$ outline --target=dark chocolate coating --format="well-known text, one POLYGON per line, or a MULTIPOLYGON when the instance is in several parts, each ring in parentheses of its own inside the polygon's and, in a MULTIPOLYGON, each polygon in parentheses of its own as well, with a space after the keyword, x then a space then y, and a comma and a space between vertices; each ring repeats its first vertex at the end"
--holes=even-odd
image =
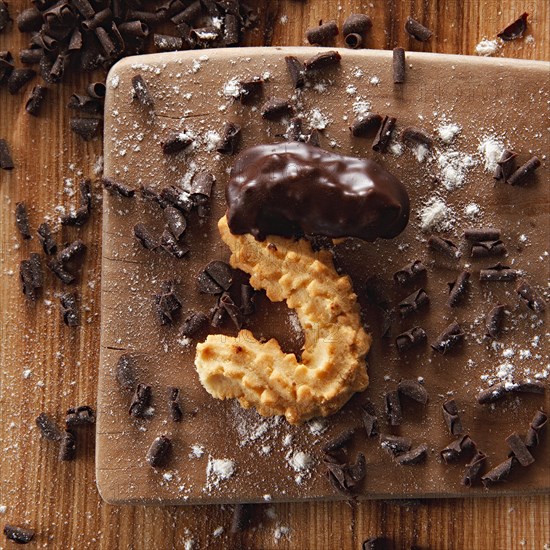
POLYGON ((333 238, 354 237, 369 241, 379 238, 393 238, 403 231, 409 220, 409 198, 405 188, 399 180, 374 161, 338 155, 304 143, 287 142, 276 144, 254 146, 244 151, 238 156, 232 169, 226 191, 228 225, 233 234, 249 233, 261 241, 269 234, 298 238, 306 234, 322 235, 333 238))

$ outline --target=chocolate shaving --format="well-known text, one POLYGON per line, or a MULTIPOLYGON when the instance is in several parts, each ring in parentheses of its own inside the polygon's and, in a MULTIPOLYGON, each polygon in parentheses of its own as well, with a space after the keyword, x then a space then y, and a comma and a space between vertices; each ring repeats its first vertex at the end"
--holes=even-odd
POLYGON ((388 450, 391 454, 396 455, 409 451, 412 447, 412 443, 410 439, 406 437, 397 436, 385 434, 380 434, 380 444, 382 448, 388 450))
POLYGON ((12 525, 7 523, 4 527, 3 532, 7 539, 12 541, 18 544, 28 544, 33 540, 35 533, 33 529, 12 525))
POLYGON ((413 327, 413 328, 397 336, 395 342, 397 349, 400 353, 408 351, 425 343, 427 339, 427 336, 424 330, 420 327, 413 327))
POLYGON ((68 326, 71 327, 79 326, 79 314, 76 302, 76 295, 73 293, 65 293, 60 296, 60 309, 64 323, 68 326))
MULTIPOLYGON (((220 30, 213 26, 205 26, 207 27, 195 28, 191 29, 190 34, 190 38, 199 45, 207 47, 210 43, 214 42, 219 39, 220 34, 220 30)), ((232 36, 231 39, 235 39, 232 36)))
POLYGON ((164 230, 160 238, 159 243, 160 247, 173 256, 179 259, 183 258, 187 253, 188 255, 190 249, 185 245, 178 243, 178 241, 169 230, 164 230))
POLYGON ((401 318, 405 318, 423 308, 428 306, 430 302, 429 298, 427 294, 423 289, 419 289, 407 297, 402 301, 398 305, 399 312, 401 316, 401 318))
POLYGON ((179 132, 173 134, 169 136, 163 141, 161 143, 162 152, 167 155, 172 155, 178 153, 182 151, 188 147, 193 143, 193 139, 189 135, 184 132, 179 132))
POLYGON ((442 404, 442 409, 445 422, 451 434, 456 436, 460 435, 463 431, 463 429, 457 405, 454 399, 452 399, 442 404))
POLYGON ((213 175, 208 172, 200 172, 195 176, 191 185, 191 191, 190 195, 194 204, 205 204, 210 196, 215 179, 213 175))
POLYGON ((26 240, 31 239, 28 216, 25 203, 23 202, 17 202, 16 205, 15 214, 16 226, 20 233, 22 237, 26 240))
POLYGON ((72 274, 65 269, 63 263, 56 258, 52 258, 47 264, 49 268, 62 282, 66 284, 70 284, 74 282, 75 278, 72 274))
POLYGON ((209 263, 199 275, 198 280, 199 292, 207 294, 220 294, 224 291, 227 291, 231 285, 233 280, 233 269, 226 263, 218 260, 214 260, 209 263))
POLYGON ((409 147, 413 147, 420 144, 424 146, 429 149, 431 149, 433 145, 433 138, 426 132, 423 129, 411 126, 410 126, 403 129, 401 133, 401 138, 404 143, 409 147))
POLYGON ((508 478, 511 471, 513 467, 517 462, 515 457, 511 457, 506 460, 498 465, 481 477, 481 480, 484 486, 487 488, 497 483, 504 481, 508 478))
POLYGON ((159 294, 155 294, 153 298, 157 315, 161 325, 173 324, 174 320, 174 317, 181 308, 181 302, 175 291, 175 285, 174 281, 163 281, 161 287, 161 291, 159 294))
POLYGON ((524 279, 521 279, 518 283, 515 290, 524 304, 527 305, 528 308, 537 313, 541 313, 545 311, 546 307, 545 301, 543 297, 537 293, 535 289, 524 279))
POLYGON ((427 446, 423 444, 416 447, 407 452, 400 454, 395 457, 396 462, 401 465, 414 465, 419 464, 425 461, 427 456, 427 446))
POLYGON ((336 21, 329 21, 316 27, 312 27, 307 29, 305 34, 307 39, 310 44, 315 45, 327 45, 331 42, 333 38, 339 34, 338 26, 336 21))
POLYGON ((36 85, 33 89, 25 105, 26 112, 33 116, 38 116, 43 102, 45 98, 48 89, 44 86, 36 85))
POLYGON ((376 132, 377 132, 382 122, 382 118, 380 115, 372 113, 367 114, 367 115, 356 118, 352 123, 350 127, 350 131, 354 137, 368 137, 372 136, 376 132))
POLYGON ((204 313, 200 312, 193 311, 187 315, 187 316, 184 320, 180 329, 180 335, 185 337, 189 337, 194 335, 206 325, 208 321, 207 317, 204 313))
POLYGON ((232 122, 226 122, 223 129, 221 138, 218 144, 217 143, 216 151, 220 153, 225 154, 233 155, 237 150, 239 139, 240 139, 241 129, 240 125, 236 124, 232 122))
POLYGON ((517 169, 508 179, 506 183, 513 186, 521 186, 526 184, 529 178, 541 164, 540 160, 535 156, 528 161, 517 169))
POLYGON ((286 116, 291 116, 295 110, 288 100, 277 98, 271 98, 261 106, 261 115, 264 119, 276 121, 286 116))
POLYGON ((398 390, 399 394, 406 396, 415 401, 422 404, 426 404, 428 400, 428 393, 424 386, 416 380, 411 379, 409 380, 401 380, 398 384, 398 390))
POLYGON ((422 42, 426 42, 432 37, 433 33, 431 30, 424 26, 420 23, 409 16, 406 21, 405 25, 405 29, 408 34, 417 40, 422 42))
POLYGON ((514 173, 515 169, 515 161, 517 154, 510 150, 505 149, 502 153, 500 158, 495 169, 494 176, 493 174, 494 179, 499 180, 503 179, 506 183, 510 176, 514 173))
POLYGON ((180 12, 175 14, 171 19, 172 23, 177 25, 183 22, 192 25, 196 19, 197 19, 202 15, 203 11, 203 7, 200 1, 196 0, 193 2, 180 12))
POLYGON ((388 419, 391 426, 400 426, 402 419, 402 412, 400 399, 398 391, 393 390, 385 393, 385 408, 388 419))
POLYGON ((512 451, 514 456, 520 464, 524 467, 528 466, 534 462, 535 460, 522 439, 518 433, 514 432, 514 433, 507 437, 505 441, 508 445, 512 451))
POLYGON ((178 188, 174 186, 169 186, 163 188, 160 193, 160 200, 166 203, 170 204, 183 212, 189 212, 193 208, 194 204, 189 194, 178 188))
POLYGON ((359 452, 355 463, 347 464, 341 464, 337 462, 329 455, 325 456, 324 462, 327 468, 329 481, 334 488, 345 495, 349 497, 353 496, 359 485, 366 475, 366 463, 365 456, 359 452))
POLYGON ((474 452, 476 448, 475 444, 468 434, 460 437, 445 447, 440 453, 441 457, 445 463, 455 462, 461 459, 466 455, 474 452))
POLYGON ((20 277, 23 292, 28 299, 32 301, 36 301, 43 286, 44 277, 40 259, 40 256, 36 253, 31 253, 29 259, 20 262, 20 277))
POLYGON ((375 151, 382 153, 386 152, 390 142, 392 133, 396 122, 396 118, 394 117, 385 116, 381 124, 375 137, 371 148, 375 151))
POLYGON ((255 310, 255 299, 256 293, 254 288, 250 284, 246 283, 241 285, 241 310, 244 315, 251 315, 255 310))
POLYGON ((172 206, 168 205, 163 210, 163 214, 168 227, 171 233, 177 241, 179 240, 185 232, 187 226, 187 222, 185 217, 183 213, 179 210, 172 206))
POLYGON ((491 309, 486 318, 486 336, 495 339, 499 337, 502 332, 502 327, 504 319, 505 311, 505 306, 500 304, 499 304, 491 309))
POLYGON ((368 438, 369 437, 373 437, 379 434, 379 425, 378 420, 374 406, 371 401, 366 400, 361 406, 361 415, 363 423, 368 438))
POLYGON ((502 282, 513 281, 517 279, 519 275, 518 271, 512 269, 508 266, 499 263, 494 266, 484 269, 480 270, 480 282, 502 282))
POLYGON ((497 240, 493 241, 488 241, 476 242, 472 247, 471 254, 472 258, 477 258, 493 256, 497 256, 506 254, 506 248, 501 240, 497 240))
POLYGON ((47 413, 41 412, 35 420, 36 425, 45 439, 53 441, 59 441, 61 438, 61 432, 56 423, 53 419, 46 414, 47 413))
POLYGON ((460 273, 460 274, 454 282, 448 283, 449 291, 449 297, 447 302, 450 307, 455 307, 461 302, 465 295, 467 291, 469 285, 468 284, 471 274, 469 271, 466 270, 460 273))
POLYGON ((346 46, 352 49, 358 49, 362 47, 364 42, 364 40, 363 36, 357 33, 351 33, 346 35, 345 36, 344 41, 346 46))
POLYGON ((372 26, 372 21, 370 17, 365 14, 350 14, 346 19, 343 24, 342 29, 342 33, 345 37, 350 34, 355 33, 362 35, 369 31, 372 26))
POLYGON ((487 457, 483 452, 478 450, 470 462, 466 466, 464 475, 462 479, 462 484, 468 487, 473 486, 478 480, 485 465, 487 457))
POLYGON ((10 153, 9 147, 6 140, 0 138, 0 168, 6 170, 11 170, 15 167, 10 153))
POLYGON ((340 449, 346 445, 350 441, 353 436, 355 432, 355 428, 344 430, 344 431, 334 438, 327 442, 322 446, 322 451, 325 453, 332 453, 340 449))
POLYGON ((118 360, 115 369, 115 377, 119 385, 124 389, 133 389, 136 385, 137 376, 136 375, 136 360, 131 354, 122 354, 118 360))
POLYGON ((509 25, 502 31, 497 34, 497 37, 505 41, 511 41, 518 38, 521 38, 526 30, 528 13, 524 12, 519 18, 509 25))
POLYGON ((393 80, 394 84, 400 84, 404 83, 405 79, 406 66, 405 57, 405 51, 402 47, 398 47, 393 49, 393 80))
POLYGON ((70 408, 67 410, 65 422, 68 427, 84 426, 91 425, 95 424, 96 417, 92 407, 84 405, 85 406, 81 406, 70 408))
POLYGON ((431 345, 432 349, 444 355, 446 353, 454 348, 463 341, 465 335, 460 326, 457 322, 453 322, 438 336, 435 342, 431 345))
POLYGON ((57 254, 56 259, 63 264, 67 263, 77 256, 83 254, 86 250, 86 246, 79 238, 64 248, 57 254))
POLYGON ((170 418, 173 422, 181 422, 183 416, 183 412, 180 405, 179 400, 179 389, 175 387, 170 387, 168 390, 168 403, 170 418))
POLYGON ((151 386, 143 384, 138 384, 135 390, 129 410, 130 415, 136 418, 144 418, 149 407, 151 402, 152 396, 152 391, 151 386))
POLYGON ((243 315, 240 309, 233 301, 229 293, 225 292, 219 297, 219 307, 223 308, 226 312, 236 328, 239 330, 241 329, 243 322, 243 315))
POLYGON ((422 264, 420 260, 416 260, 403 267, 395 273, 393 277, 395 282, 400 285, 403 286, 407 285, 413 282, 417 279, 426 275, 427 271, 426 267, 422 264))
POLYGON ((148 450, 146 456, 146 460, 153 468, 165 466, 169 460, 170 454, 171 454, 172 444, 171 439, 165 435, 161 435, 154 440, 148 450))
POLYGON ((28 68, 15 68, 8 77, 7 82, 8 92, 13 95, 20 91, 24 86, 34 78, 37 74, 35 70, 28 68))
POLYGON ((159 246, 159 242, 149 231, 143 223, 139 223, 134 226, 134 235, 141 245, 144 248, 148 250, 156 250, 159 246))
POLYGON ((153 106, 154 102, 148 87, 146 83, 141 75, 135 75, 132 79, 132 84, 133 94, 136 99, 143 105, 149 107, 153 106))
POLYGON ((450 258, 455 259, 461 256, 459 252, 457 247, 452 241, 448 239, 444 239, 434 235, 431 235, 428 240, 428 248, 434 251, 442 254, 450 258))
POLYGON ((59 461, 73 461, 76 457, 76 438, 74 434, 69 430, 65 430, 62 434, 59 450, 58 457, 59 461))
POLYGON ((293 84, 294 88, 302 88, 305 84, 305 66, 299 59, 294 56, 286 56, 285 59, 286 64, 291 80, 293 84))
POLYGON ((341 56, 338 51, 329 51, 327 52, 323 52, 305 60, 304 62, 304 66, 306 74, 312 72, 326 69, 340 64, 341 56))
POLYGON ((70 118, 70 127, 72 131, 86 141, 90 141, 100 133, 102 122, 100 119, 84 118, 70 118))

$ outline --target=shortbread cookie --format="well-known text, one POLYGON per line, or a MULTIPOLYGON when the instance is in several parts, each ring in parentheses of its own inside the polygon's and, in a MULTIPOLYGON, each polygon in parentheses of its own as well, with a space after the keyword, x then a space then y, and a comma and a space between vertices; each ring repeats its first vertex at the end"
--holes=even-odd
POLYGON ((300 423, 317 416, 326 416, 335 412, 343 406, 355 392, 363 391, 368 385, 365 357, 370 348, 371 338, 362 328, 357 301, 349 277, 338 275, 334 267, 331 254, 323 250, 314 252, 306 239, 297 241, 280 237, 270 237, 264 241, 257 241, 251 234, 235 235, 230 232, 225 215, 218 224, 222 239, 231 248, 230 264, 250 274, 250 284, 256 289, 264 289, 269 299, 274 302, 285 300, 289 308, 296 311, 305 335, 304 349, 300 363, 294 354, 284 353, 274 338, 263 344, 248 330, 241 330, 237 336, 209 335, 206 341, 197 345, 195 364, 201 383, 212 396, 220 399, 237 398, 244 408, 254 407, 263 416, 284 415, 290 423, 300 423))

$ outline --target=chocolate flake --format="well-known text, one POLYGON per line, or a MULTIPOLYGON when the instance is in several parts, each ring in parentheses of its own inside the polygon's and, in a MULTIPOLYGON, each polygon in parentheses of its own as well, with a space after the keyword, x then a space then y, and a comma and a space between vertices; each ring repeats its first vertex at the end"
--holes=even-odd
POLYGON ((223 129, 221 138, 218 144, 217 143, 216 151, 220 153, 225 154, 233 155, 237 150, 239 139, 240 139, 241 129, 240 125, 232 122, 226 122, 223 129))
POLYGON ((198 279, 199 291, 206 294, 220 294, 225 291, 229 290, 233 280, 233 270, 227 263, 217 260, 216 260, 210 262, 199 275, 198 279))
POLYGON ((508 478, 511 471, 513 467, 517 462, 515 457, 511 457, 506 460, 498 465, 481 477, 481 480, 484 486, 487 488, 494 484, 504 481, 508 478))
POLYGON ((20 91, 24 86, 34 78, 37 74, 35 70, 28 68, 15 68, 9 76, 7 80, 7 84, 8 90, 10 94, 14 95, 20 91))
POLYGON ((449 296, 447 304, 451 307, 456 307, 464 297, 468 288, 468 284, 471 274, 469 271, 465 270, 466 271, 461 272, 455 281, 448 283, 449 289, 449 296))
POLYGON ((294 88, 302 88, 305 84, 305 66, 299 59, 294 56, 286 56, 285 59, 286 64, 291 80, 293 84, 294 88))
POLYGON ((398 47, 393 49, 393 80, 394 84, 400 84, 404 83, 405 79, 406 66, 405 59, 405 51, 402 47, 398 47))
POLYGON ((63 264, 67 263, 77 256, 82 255, 86 250, 86 245, 79 238, 64 248, 57 254, 56 259, 63 264))
POLYGON ((506 183, 513 186, 520 186, 525 184, 529 178, 541 164, 540 160, 535 156, 528 161, 517 169, 508 179, 506 183))
POLYGON ((428 296, 426 292, 421 288, 407 297, 402 301, 398 305, 399 311, 401 318, 405 318, 412 314, 429 305, 430 301, 428 296))
POLYGON ((395 282, 400 285, 403 286, 407 285, 413 282, 417 279, 426 275, 427 271, 426 267, 422 264, 420 260, 416 260, 403 267, 395 273, 393 277, 395 282))
POLYGON ((152 391, 151 386, 143 384, 138 384, 137 386, 130 405, 129 412, 130 415, 136 418, 145 418, 146 412, 150 405, 152 397, 152 391))
POLYGON ((65 293, 60 296, 60 309, 64 323, 70 327, 74 327, 79 325, 79 315, 77 306, 76 301, 76 297, 75 293, 65 293))
POLYGON ((134 98, 135 96, 141 104, 148 107, 152 107, 154 103, 148 87, 146 83, 141 75, 135 75, 132 79, 132 85, 134 98))
POLYGON ((136 360, 131 354, 122 354, 118 360, 115 369, 115 377, 119 385, 124 389, 133 389, 136 385, 136 360))
POLYGON ((465 435, 455 440, 445 447, 440 453, 441 457, 445 463, 456 462, 468 454, 474 452, 476 447, 475 444, 469 435, 465 435))
POLYGON ((417 40, 422 42, 426 42, 432 37, 433 33, 431 30, 424 26, 420 23, 409 16, 406 21, 405 25, 405 29, 408 34, 417 40))
POLYGON ((86 141, 90 141, 100 133, 102 122, 100 119, 86 118, 70 118, 70 126, 71 130, 82 138, 86 141))
POLYGON ((376 133, 382 122, 382 118, 380 115, 373 113, 368 113, 367 115, 356 118, 352 123, 350 127, 350 131, 354 137, 369 137, 376 133))
POLYGON ((442 408, 444 419, 447 426, 451 434, 457 436, 461 434, 463 430, 462 424, 460 419, 458 407, 454 399, 451 399, 442 404, 442 408))
POLYGON ((462 484, 468 487, 470 487, 475 484, 478 480, 481 473, 485 465, 487 457, 483 452, 478 450, 470 462, 466 466, 464 475, 462 479, 462 484))
POLYGON ((164 230, 161 235, 159 243, 160 247, 166 251, 173 256, 179 259, 184 257, 188 253, 190 249, 186 245, 180 244, 170 231, 164 230))
POLYGON ((339 34, 338 27, 336 21, 330 21, 315 27, 311 27, 306 30, 306 38, 310 44, 315 45, 327 45, 331 42, 333 38, 339 34))
POLYGON ((168 203, 175 207, 183 212, 189 212, 193 208, 194 204, 192 199, 190 195, 186 192, 174 186, 169 186, 162 189, 159 196, 161 201, 168 203))
POLYGON ((248 104, 262 95, 264 82, 262 78, 256 76, 244 81, 239 82, 240 88, 239 101, 244 104, 248 104))
POLYGON ((204 313, 196 311, 191 311, 184 320, 180 329, 180 335, 184 337, 189 337, 194 335, 206 325, 208 321, 207 317, 204 313))
POLYGON ((424 443, 414 448, 407 452, 400 454, 395 457, 396 462, 401 465, 414 465, 422 463, 426 460, 428 448, 424 443))
POLYGON ((425 343, 427 339, 427 336, 424 330, 420 327, 413 327, 413 328, 397 336, 395 342, 397 349, 400 353, 408 351, 425 343))
POLYGON ((402 412, 400 399, 398 391, 393 390, 385 393, 385 402, 386 414, 391 426, 400 426, 402 419, 402 412))
POLYGON ((250 284, 246 283, 241 285, 241 310, 244 315, 251 315, 255 310, 255 297, 256 293, 254 288, 250 284))
POLYGON ((493 177, 497 180, 503 179, 506 183, 510 176, 514 173, 515 169, 515 161, 517 154, 510 150, 505 149, 502 153, 500 158, 495 169, 493 177))
POLYGON ((10 153, 9 147, 6 140, 0 138, 0 168, 6 170, 11 170, 15 167, 10 153))
POLYGON ((380 444, 382 448, 388 451, 395 456, 396 455, 409 451, 412 447, 412 443, 410 439, 406 437, 390 435, 388 434, 380 434, 380 444))
POLYGON ((163 214, 168 227, 171 233, 175 238, 177 240, 179 240, 185 232, 187 226, 187 222, 185 217, 183 213, 179 210, 172 206, 168 205, 163 210, 163 214))
POLYGON ((506 254, 506 248, 501 240, 496 240, 494 241, 486 241, 478 242, 474 243, 472 247, 471 254, 472 258, 479 258, 484 257, 497 256, 506 254))
POLYGON ((173 422, 181 422, 183 416, 183 412, 180 405, 179 400, 179 389, 175 387, 169 387, 168 392, 168 403, 170 418, 173 422))
POLYGON ((518 283, 515 289, 520 298, 522 302, 526 304, 528 308, 537 313, 541 313, 545 311, 546 307, 545 301, 543 297, 537 293, 535 289, 524 279, 521 279, 518 283))
POLYGON ((500 238, 500 230, 492 228, 481 228, 477 229, 473 228, 464 230, 464 238, 467 240, 475 243, 487 241, 498 241, 500 238))
POLYGON ((154 295, 154 302, 157 315, 161 325, 173 324, 174 317, 181 308, 181 302, 175 291, 175 285, 174 281, 163 281, 161 287, 161 293, 154 295))
POLYGON ((172 445, 171 439, 165 435, 161 435, 154 440, 148 450, 146 456, 147 461, 153 468, 165 466, 169 459, 171 453, 172 445))
POLYGON ((497 34, 497 37, 505 41, 511 41, 518 38, 521 38, 526 30, 528 13, 524 12, 519 18, 509 25, 502 31, 497 34))
POLYGON ((67 410, 65 422, 68 427, 85 426, 91 425, 95 424, 96 417, 93 409, 89 406, 84 405, 82 406, 74 407, 67 410))
POLYGON ((219 307, 222 307, 226 312, 232 321, 235 327, 239 330, 242 328, 243 320, 243 315, 240 309, 233 301, 229 293, 225 292, 220 296, 219 303, 219 307))
POLYGON ((193 139, 186 133, 184 131, 176 133, 169 136, 163 141, 161 143, 162 152, 167 155, 172 155, 178 153, 182 151, 188 147, 193 143, 193 139))
POLYGON ((457 322, 453 322, 438 336, 435 342, 431 345, 432 349, 444 355, 463 341, 465 335, 460 326, 457 322))
POLYGON ((386 152, 390 142, 392 133, 396 122, 396 118, 394 117, 385 116, 381 124, 375 137, 371 148, 375 151, 382 153, 386 152))
POLYGON ((58 459, 61 461, 73 461, 76 457, 76 437, 72 432, 68 430, 64 430, 62 434, 59 450, 58 459))
POLYGON ((324 461, 328 471, 328 477, 329 481, 334 488, 343 494, 349 497, 353 496, 359 485, 366 475, 366 463, 365 456, 359 452, 355 463, 349 464, 343 464, 339 463, 330 455, 326 455, 324 461))
POLYGON ((353 436, 355 432, 355 428, 344 430, 344 431, 329 441, 325 443, 322 447, 322 451, 325 453, 332 453, 340 449, 346 445, 350 441, 353 436))
POLYGON ((341 59, 341 55, 336 51, 329 51, 327 52, 323 52, 305 60, 304 63, 306 74, 314 71, 323 70, 327 68, 335 66, 340 64, 341 59))
POLYGON ((513 281, 517 279, 519 275, 519 272, 510 268, 511 267, 503 265, 500 262, 494 266, 484 269, 480 270, 480 282, 502 282, 513 281))
POLYGON ((424 386, 414 379, 408 380, 401 380, 398 384, 398 392, 402 395, 406 396, 421 404, 426 404, 428 400, 428 393, 424 386))
POLYGON ((373 403, 367 400, 361 406, 361 414, 367 437, 373 437, 379 434, 379 425, 378 420, 375 409, 373 403))
POLYGON ((528 466, 534 462, 535 460, 522 439, 517 432, 515 432, 506 438, 506 442, 512 451, 514 456, 520 464, 524 467, 528 466))
POLYGON ((58 261, 57 257, 51 259, 47 264, 50 270, 65 284, 70 284, 74 282, 75 278, 71 273, 66 270, 62 262, 58 261))
POLYGON ((36 85, 33 89, 25 105, 26 112, 32 116, 38 116, 42 105, 45 99, 47 92, 48 88, 40 85, 36 85))
POLYGON ((343 24, 342 29, 342 34, 345 36, 354 33, 362 35, 369 31, 372 26, 372 20, 368 15, 364 14, 350 14, 346 19, 343 24))
POLYGON ((3 532, 7 539, 12 541, 18 544, 26 544, 30 543, 34 539, 35 531, 31 529, 19 526, 12 525, 7 523, 4 527, 3 532))
POLYGON ((457 246, 451 240, 438 237, 439 236, 431 235, 428 240, 428 248, 436 252, 441 253, 450 258, 455 259, 461 257, 457 246))
POLYGON ((433 138, 426 132, 423 129, 411 126, 410 126, 403 129, 401 133, 401 138, 404 143, 409 147, 413 147, 420 144, 424 146, 429 149, 431 149, 433 145, 433 138))
POLYGON ((271 98, 262 105, 261 110, 261 115, 263 119, 275 121, 280 119, 286 116, 291 116, 295 110, 288 100, 277 98, 271 98))
POLYGON ((16 226, 20 233, 22 237, 26 240, 31 239, 28 216, 26 206, 24 202, 17 202, 16 205, 15 214, 16 226))
POLYGON ((26 297, 32 301, 36 301, 43 286, 44 277, 39 254, 35 253, 31 253, 29 259, 20 262, 20 277, 22 285, 22 290, 26 297))
POLYGON ((134 226, 134 235, 139 242, 145 249, 150 250, 156 250, 159 246, 159 242, 149 231, 143 223, 139 223, 134 226))
POLYGON ((499 337, 502 332, 502 327, 504 319, 505 313, 505 305, 498 304, 493 307, 486 317, 486 336, 495 339, 499 337))
POLYGON ((54 420, 45 413, 41 412, 37 417, 35 421, 36 425, 39 429, 43 437, 48 440, 55 441, 59 441, 61 438, 61 432, 54 420))

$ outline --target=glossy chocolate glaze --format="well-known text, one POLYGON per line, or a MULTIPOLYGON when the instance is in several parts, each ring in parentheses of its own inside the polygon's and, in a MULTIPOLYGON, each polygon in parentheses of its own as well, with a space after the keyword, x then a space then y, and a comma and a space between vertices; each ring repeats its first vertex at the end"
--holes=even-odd
POLYGON ((334 238, 345 237, 356 237, 370 242, 378 238, 393 238, 403 231, 409 219, 409 198, 404 186, 398 179, 372 160, 343 156, 303 143, 285 143, 253 146, 239 155, 231 171, 230 179, 226 187, 227 213, 230 230, 236 234, 250 233, 260 240, 271 234, 289 237, 298 237, 308 234, 322 235, 334 238))

